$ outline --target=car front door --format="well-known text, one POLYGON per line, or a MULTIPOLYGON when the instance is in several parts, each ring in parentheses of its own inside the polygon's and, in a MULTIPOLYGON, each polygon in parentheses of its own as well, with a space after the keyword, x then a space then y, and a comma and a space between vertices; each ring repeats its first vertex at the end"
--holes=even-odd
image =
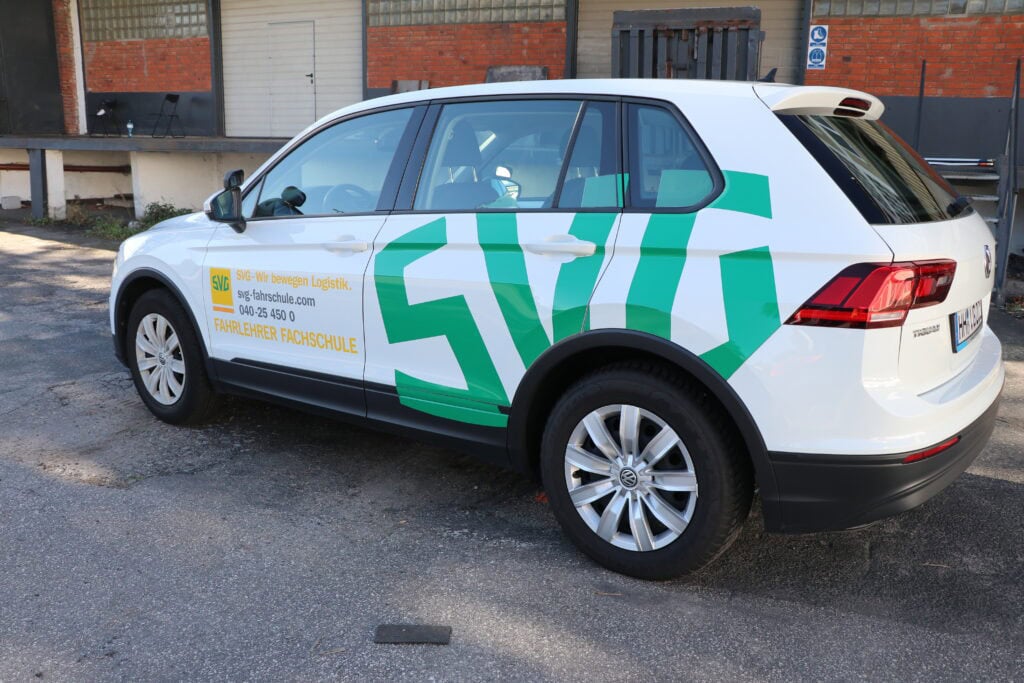
POLYGON ((219 227, 208 245, 205 266, 208 283, 205 294, 211 356, 219 376, 229 383, 356 414, 366 414, 362 385, 364 354, 362 283, 374 239, 384 223, 405 164, 422 109, 403 108, 356 116, 318 130, 290 151, 248 189, 242 206, 247 225, 241 234, 226 225, 219 227))
POLYGON ((367 279, 366 312, 368 410, 371 417, 395 419, 395 401, 418 414, 397 411, 413 424, 424 414, 483 427, 505 427, 508 409, 525 370, 552 345, 587 328, 587 304, 609 256, 620 214, 621 177, 619 173, 618 102, 565 99, 475 101, 434 105, 422 128, 434 134, 420 139, 399 197, 399 205, 378 236, 367 279))

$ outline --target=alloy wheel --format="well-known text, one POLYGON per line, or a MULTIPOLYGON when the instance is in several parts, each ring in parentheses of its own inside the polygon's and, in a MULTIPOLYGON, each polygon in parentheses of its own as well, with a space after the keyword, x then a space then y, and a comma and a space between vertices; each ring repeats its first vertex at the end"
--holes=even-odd
POLYGON ((142 382, 151 397, 163 405, 172 405, 180 398, 184 389, 186 369, 178 336, 169 321, 163 316, 157 313, 150 313, 143 317, 139 324, 135 339, 137 365, 142 382))
POLYGON ((690 523, 698 496, 697 478, 689 452, 675 431, 663 420, 651 412, 632 405, 615 404, 602 407, 589 413, 575 427, 566 446, 564 463, 565 479, 572 502, 584 522, 599 536, 616 547, 639 552, 655 550, 666 546, 680 537, 690 523))

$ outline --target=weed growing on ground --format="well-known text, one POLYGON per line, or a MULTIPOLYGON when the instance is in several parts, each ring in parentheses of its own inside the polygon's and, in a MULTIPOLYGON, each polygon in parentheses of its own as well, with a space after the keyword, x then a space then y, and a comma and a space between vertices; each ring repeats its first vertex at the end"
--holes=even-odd
POLYGON ((41 218, 30 217, 24 221, 30 225, 43 227, 63 224, 63 221, 61 221, 45 216, 41 218))
POLYGON ((126 222, 122 220, 110 217, 101 217, 92 220, 88 232, 92 235, 119 242, 147 229, 160 222, 174 217, 191 213, 191 209, 180 208, 168 203, 154 202, 147 205, 143 214, 137 221, 126 222))
POLYGON ((1007 298, 1005 305, 1005 310, 1010 313, 1018 317, 1024 316, 1024 296, 1015 296, 1007 298))
POLYGON ((144 230, 164 220, 178 216, 192 213, 192 209, 184 209, 168 203, 154 202, 147 205, 143 215, 139 220, 144 230))
POLYGON ((143 229, 119 219, 110 217, 100 217, 93 220, 87 232, 91 235, 104 238, 110 240, 120 242, 141 231, 143 229))
POLYGON ((81 204, 69 203, 66 208, 66 216, 63 222, 78 227, 89 227, 93 222, 93 218, 89 213, 81 204))

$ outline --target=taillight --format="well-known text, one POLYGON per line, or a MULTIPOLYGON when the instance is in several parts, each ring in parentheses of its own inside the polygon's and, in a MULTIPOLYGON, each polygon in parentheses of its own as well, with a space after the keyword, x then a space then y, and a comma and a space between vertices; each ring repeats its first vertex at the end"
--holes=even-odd
POLYGON ((910 310, 940 303, 945 300, 953 280, 957 262, 950 260, 931 261, 884 264, 857 264, 847 267, 816 293, 787 320, 787 324, 810 325, 867 329, 901 326, 910 310))
POLYGON ((868 101, 860 98, 848 97, 842 100, 839 104, 840 107, 849 107, 862 110, 866 112, 870 109, 871 103, 868 101))
POLYGON ((847 97, 840 102, 837 108, 833 111, 833 115, 837 116, 856 117, 863 117, 870 108, 871 104, 869 101, 859 98, 851 97, 847 97))

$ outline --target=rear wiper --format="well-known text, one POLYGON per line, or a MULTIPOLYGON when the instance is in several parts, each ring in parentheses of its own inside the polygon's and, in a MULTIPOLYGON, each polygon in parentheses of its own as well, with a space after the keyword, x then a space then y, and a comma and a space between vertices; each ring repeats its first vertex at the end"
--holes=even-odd
POLYGON ((967 197, 959 196, 947 206, 947 212, 954 218, 958 216, 971 206, 971 202, 967 197))

